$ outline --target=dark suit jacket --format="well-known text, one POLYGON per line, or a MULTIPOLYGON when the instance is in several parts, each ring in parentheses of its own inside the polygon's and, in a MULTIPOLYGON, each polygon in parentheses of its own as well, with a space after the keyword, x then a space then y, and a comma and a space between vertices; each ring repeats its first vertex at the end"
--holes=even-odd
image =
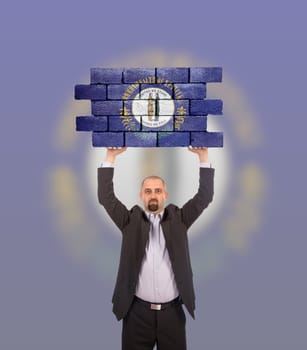
MULTIPOLYGON (((122 243, 120 261, 116 284, 112 300, 113 304, 113 310, 118 320, 124 318, 128 311, 133 300, 135 292, 141 265, 145 252, 145 247, 149 236, 150 224, 148 219, 142 208, 136 205, 130 211, 116 198, 113 188, 113 168, 98 168, 98 199, 122 233, 122 243)), ((161 223, 177 286, 182 300, 190 314, 194 319, 195 301, 195 297, 192 278, 193 276, 191 267, 187 235, 187 230, 209 204, 212 200, 213 196, 213 187, 214 169, 210 168, 200 168, 200 176, 199 189, 195 196, 191 199, 181 208, 171 204, 166 207, 164 213, 161 223)))

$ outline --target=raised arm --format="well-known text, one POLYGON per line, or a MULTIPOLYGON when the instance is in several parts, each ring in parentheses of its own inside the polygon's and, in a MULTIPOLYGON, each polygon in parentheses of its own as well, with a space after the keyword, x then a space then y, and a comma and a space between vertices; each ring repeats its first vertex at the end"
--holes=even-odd
POLYGON ((127 149, 127 147, 110 147, 106 149, 106 153, 104 161, 104 163, 109 163, 114 164, 117 156, 122 153, 126 151, 127 149))
POLYGON ((191 147, 191 145, 188 149, 189 151, 194 153, 198 155, 200 163, 209 163, 209 155, 208 148, 204 147, 191 147))
POLYGON ((120 202, 114 193, 113 179, 114 171, 114 164, 117 156, 127 150, 124 148, 108 148, 106 152, 105 158, 102 167, 98 168, 98 199, 100 204, 102 204, 111 218, 120 230, 124 227, 128 219, 129 212, 125 205, 120 202))
POLYGON ((200 169, 199 186, 198 191, 193 198, 188 201, 181 209, 182 219, 187 228, 189 228, 202 212, 209 204, 213 198, 214 189, 213 185, 214 175, 214 169, 210 167, 209 159, 208 148, 195 148, 189 147, 189 151, 190 151, 198 155, 200 164, 200 169))

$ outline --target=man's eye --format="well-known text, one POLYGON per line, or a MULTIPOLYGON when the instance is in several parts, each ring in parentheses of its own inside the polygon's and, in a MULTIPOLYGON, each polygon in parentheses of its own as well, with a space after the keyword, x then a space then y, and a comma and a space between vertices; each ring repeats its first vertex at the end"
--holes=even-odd
POLYGON ((146 189, 145 192, 147 194, 151 193, 151 190, 150 189, 146 189))
POLYGON ((155 192, 160 194, 162 191, 161 189, 156 189, 155 192))

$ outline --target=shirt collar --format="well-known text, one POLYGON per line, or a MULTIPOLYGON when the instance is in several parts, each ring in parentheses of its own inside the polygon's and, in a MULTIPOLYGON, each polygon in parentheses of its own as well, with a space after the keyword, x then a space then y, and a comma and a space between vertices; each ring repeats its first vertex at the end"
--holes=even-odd
MULTIPOLYGON (((160 220, 161 220, 164 214, 164 209, 158 214, 157 214, 160 220)), ((145 211, 145 213, 148 219, 150 220, 150 216, 154 214, 153 213, 145 211)))

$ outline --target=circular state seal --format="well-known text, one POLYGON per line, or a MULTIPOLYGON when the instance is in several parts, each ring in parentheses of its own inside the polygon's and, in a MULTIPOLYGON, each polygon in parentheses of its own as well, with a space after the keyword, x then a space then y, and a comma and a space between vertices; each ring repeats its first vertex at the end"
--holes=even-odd
POLYGON ((174 90, 174 84, 168 81, 161 79, 157 79, 157 84, 154 77, 150 77, 136 82, 128 88, 124 95, 124 107, 121 113, 122 123, 127 131, 135 130, 148 131, 174 131, 177 121, 174 117, 179 115, 181 116, 185 115, 188 108, 187 101, 182 100, 182 95, 179 89, 174 90))
POLYGON ((161 88, 153 87, 151 88, 146 88, 139 93, 132 102, 132 114, 138 121, 142 123, 143 127, 154 128, 160 127, 166 125, 169 121, 173 119, 173 115, 175 114, 175 105, 171 95, 165 90, 161 88))

